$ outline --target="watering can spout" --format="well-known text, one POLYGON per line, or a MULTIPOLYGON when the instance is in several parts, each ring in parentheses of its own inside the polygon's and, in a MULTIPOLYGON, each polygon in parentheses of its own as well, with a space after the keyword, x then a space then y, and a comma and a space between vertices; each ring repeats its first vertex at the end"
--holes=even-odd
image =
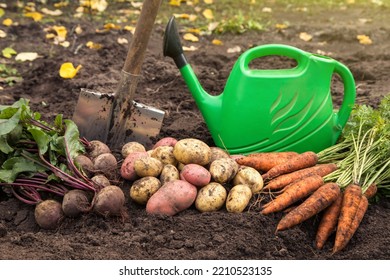
POLYGON ((218 116, 221 110, 222 102, 222 95, 214 96, 209 94, 203 89, 192 68, 185 57, 180 38, 175 21, 174 15, 172 16, 167 24, 164 36, 163 49, 163 55, 166 56, 171 57, 180 71, 187 85, 211 132, 218 133, 214 131, 218 126, 218 116))

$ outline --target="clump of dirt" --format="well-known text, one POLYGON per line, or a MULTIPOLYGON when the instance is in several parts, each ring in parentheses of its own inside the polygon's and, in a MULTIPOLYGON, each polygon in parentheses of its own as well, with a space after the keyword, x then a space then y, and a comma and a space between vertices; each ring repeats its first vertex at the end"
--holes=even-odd
MULTIPOLYGON (((146 215, 144 208, 131 202, 128 196, 130 184, 124 181, 122 187, 127 195, 128 220, 103 217, 89 214, 76 219, 66 218, 58 229, 51 231, 39 229, 35 222, 32 207, 25 205, 6 193, 0 191, 0 250, 2 259, 390 259, 390 254, 386 249, 390 243, 390 199, 384 199, 370 205, 359 229, 345 250, 335 255, 331 254, 333 236, 323 250, 315 250, 313 243, 319 217, 315 217, 292 229, 275 234, 276 225, 282 214, 260 215, 255 208, 241 214, 228 213, 224 210, 214 213, 200 213, 193 207, 172 217, 146 215)), ((381 98, 390 92, 390 48, 388 36, 390 29, 382 20, 388 11, 384 9, 366 9, 357 5, 349 8, 347 13, 342 9, 335 9, 329 19, 329 13, 313 9, 307 14, 274 4, 275 22, 289 21, 290 27, 282 30, 274 28, 255 33, 251 32, 240 35, 227 34, 217 37, 225 43, 223 47, 210 44, 214 36, 202 37, 198 51, 185 53, 204 89, 214 95, 221 93, 231 70, 240 53, 227 53, 227 49, 237 46, 243 51, 253 46, 270 43, 289 44, 313 53, 325 53, 348 66, 354 75, 357 87, 357 103, 376 106, 381 98), (367 33, 375 42, 371 45, 361 45, 356 40, 356 34, 367 33), (300 31, 314 34, 313 39, 307 42, 299 38, 300 31), (359 23, 359 18, 373 19, 367 24, 359 23)), ((115 89, 128 47, 117 43, 117 37, 130 35, 114 30, 103 34, 95 33, 96 27, 92 21, 73 18, 62 23, 70 30, 79 23, 85 31, 79 35, 74 35, 71 47, 54 46, 47 42, 41 24, 28 22, 9 28, 7 32, 13 35, 0 39, 1 48, 10 45, 18 46, 18 52, 36 50, 43 56, 30 63, 18 63, 17 67, 24 81, 1 91, 0 104, 10 104, 22 97, 29 99, 34 110, 42 113, 49 120, 59 113, 71 119, 81 87, 112 93, 115 89), (75 79, 63 80, 58 74, 59 65, 67 60, 84 66, 75 79), (90 50, 84 46, 90 40, 102 44, 102 49, 90 50)), ((162 54, 162 39, 165 26, 157 24, 149 44, 136 94, 135 100, 166 111, 160 137, 171 136, 179 139, 191 137, 200 139, 213 146, 213 140, 191 95, 173 61, 162 54)), ((336 108, 343 102, 343 85, 336 76, 331 88, 336 108)), ((263 59, 260 64, 264 68, 283 67, 284 60, 279 57, 263 59)))

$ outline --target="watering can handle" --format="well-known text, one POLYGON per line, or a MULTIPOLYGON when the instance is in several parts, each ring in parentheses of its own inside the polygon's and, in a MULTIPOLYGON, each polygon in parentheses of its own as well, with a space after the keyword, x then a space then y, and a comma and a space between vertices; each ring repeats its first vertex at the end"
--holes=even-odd
POLYGON ((253 60, 261 57, 270 56, 285 56, 293 59, 297 61, 298 66, 307 64, 310 54, 300 49, 296 48, 292 46, 280 44, 266 44, 268 45, 263 45, 252 48, 243 53, 241 57, 242 69, 246 71, 250 71, 249 63, 253 60))
POLYGON ((354 105, 355 101, 356 93, 355 82, 353 76, 351 72, 345 65, 341 63, 336 61, 334 72, 340 76, 343 81, 344 87, 344 96, 343 101, 337 114, 338 118, 338 122, 341 127, 344 127, 349 117, 354 105))

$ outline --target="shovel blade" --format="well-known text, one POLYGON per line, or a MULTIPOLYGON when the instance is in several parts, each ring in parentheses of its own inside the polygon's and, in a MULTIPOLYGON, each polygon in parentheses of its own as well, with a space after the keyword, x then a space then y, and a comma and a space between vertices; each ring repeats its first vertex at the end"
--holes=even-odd
MULTIPOLYGON (((112 120, 112 111, 114 99, 114 95, 86 89, 81 89, 78 101, 72 118, 78 127, 81 137, 85 137, 88 140, 99 140, 111 146, 112 149, 120 149, 119 144, 108 137, 111 128, 112 120), (113 143, 113 146, 109 144, 113 143)), ((125 142, 136 141, 142 144, 147 148, 150 148, 158 135, 160 131, 165 113, 164 111, 133 101, 132 102, 132 111, 131 116, 127 119, 124 131, 125 135, 125 142)), ((120 145, 125 144, 120 142, 120 145)))

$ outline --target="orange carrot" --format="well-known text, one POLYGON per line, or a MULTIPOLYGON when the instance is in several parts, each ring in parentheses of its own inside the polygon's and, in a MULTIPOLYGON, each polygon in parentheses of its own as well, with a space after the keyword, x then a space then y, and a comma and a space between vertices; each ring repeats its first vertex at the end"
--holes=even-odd
POLYGON ((351 233, 350 234, 352 224, 359 207, 360 200, 363 197, 361 188, 355 184, 351 184, 346 187, 344 192, 342 204, 339 218, 337 227, 334 247, 332 252, 337 252, 343 248, 346 244, 346 241, 351 233))
POLYGON ((317 249, 322 249, 325 243, 331 234, 336 229, 339 216, 341 209, 343 194, 341 191, 337 199, 327 208, 326 208, 320 221, 320 223, 317 230, 316 239, 316 245, 317 249))
POLYGON ((375 183, 373 183, 365 190, 364 195, 368 198, 366 199, 370 199, 376 195, 377 191, 377 187, 375 183))
POLYGON ((266 172, 270 169, 275 166, 283 163, 295 156, 299 154, 295 152, 265 152, 263 153, 253 153, 248 155, 248 156, 236 159, 236 162, 241 165, 249 166, 261 172, 266 172))
POLYGON ((304 198, 311 194, 314 191, 324 184, 323 178, 317 174, 313 174, 303 178, 290 184, 284 192, 279 195, 273 200, 263 206, 263 210, 260 212, 264 215, 280 211, 286 208, 299 200, 304 198))
POLYGON ((341 240, 336 236, 337 243, 336 241, 333 250, 333 254, 338 252, 342 250, 349 242, 354 234, 357 230, 368 208, 368 200, 366 196, 362 195, 359 202, 357 211, 348 231, 343 236, 342 240, 341 240))
POLYGON ((264 186, 263 190, 267 190, 272 191, 281 189, 291 183, 308 175, 315 173, 323 177, 324 176, 334 171, 338 168, 336 164, 332 163, 326 164, 318 164, 314 166, 295 171, 290 173, 281 175, 271 180, 264 186))
POLYGON ((318 157, 316 153, 309 151, 300 154, 281 164, 275 166, 269 170, 269 171, 262 175, 264 180, 269 180, 278 176, 296 171, 305 168, 310 167, 316 165, 318 161, 318 157))
POLYGON ((276 231, 280 231, 288 229, 305 221, 315 215, 319 213, 333 203, 338 197, 340 192, 340 188, 338 184, 330 182, 325 184, 320 187, 303 202, 294 209, 285 215, 280 221, 277 226, 276 231))

